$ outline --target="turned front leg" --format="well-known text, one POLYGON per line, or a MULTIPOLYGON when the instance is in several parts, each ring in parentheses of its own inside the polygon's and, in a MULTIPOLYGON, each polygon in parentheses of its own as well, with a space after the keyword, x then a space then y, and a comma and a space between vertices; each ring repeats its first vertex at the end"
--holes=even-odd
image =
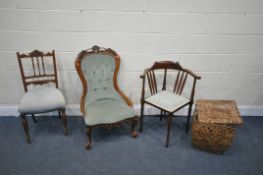
POLYGON ((27 120, 25 115, 22 115, 20 116, 21 120, 22 126, 24 130, 27 142, 30 143, 31 143, 29 131, 28 124, 27 120))
POLYGON ((61 110, 62 115, 62 119, 64 126, 64 134, 67 135, 68 135, 69 131, 68 133, 67 121, 67 117, 65 111, 65 109, 61 110))
POLYGON ((132 119, 131 130, 131 134, 133 138, 136 138, 138 135, 138 133, 135 129, 136 126, 138 122, 137 118, 133 120, 132 119))
POLYGON ((172 114, 169 114, 168 118, 167 119, 167 134, 166 143, 166 147, 170 146, 169 145, 169 144, 170 130, 172 126, 172 114))

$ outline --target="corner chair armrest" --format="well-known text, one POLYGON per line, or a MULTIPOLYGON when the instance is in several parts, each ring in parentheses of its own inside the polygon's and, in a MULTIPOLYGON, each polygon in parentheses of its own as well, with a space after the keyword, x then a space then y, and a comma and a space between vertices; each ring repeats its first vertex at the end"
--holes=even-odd
POLYGON ((202 77, 198 75, 192 71, 188 69, 185 69, 185 71, 191 75, 194 79, 200 80, 201 78, 202 77))
POLYGON ((143 73, 143 74, 140 75, 140 78, 143 79, 144 79, 147 73, 150 69, 151 68, 146 68, 143 73))
POLYGON ((200 80, 201 78, 202 77, 198 75, 194 73, 195 74, 193 74, 195 79, 200 80))

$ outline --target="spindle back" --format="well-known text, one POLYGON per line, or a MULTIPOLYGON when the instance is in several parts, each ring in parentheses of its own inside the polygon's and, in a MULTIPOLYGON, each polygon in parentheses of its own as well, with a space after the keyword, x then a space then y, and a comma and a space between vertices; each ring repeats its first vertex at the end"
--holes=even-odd
POLYGON ((149 71, 146 71, 146 76, 148 81, 148 85, 151 95, 155 94, 161 90, 167 90, 167 86, 168 72, 170 72, 173 76, 168 79, 173 81, 172 86, 172 88, 173 92, 179 95, 181 95, 185 87, 187 79, 190 75, 194 80, 194 87, 195 85, 195 81, 196 79, 200 79, 200 77, 196 76, 191 70, 185 69, 177 62, 167 61, 163 61, 159 62, 155 62, 152 67, 147 70, 149 71), (157 78, 157 71, 159 75, 161 71, 162 76, 157 78), (158 83, 160 86, 160 81, 162 81, 161 86, 162 87, 158 87, 158 83), (157 81, 158 78, 159 81, 157 81))
POLYGON ((17 57, 19 65, 21 75, 25 92, 29 91, 28 90, 28 86, 33 84, 34 85, 41 85, 50 83, 54 83, 57 89, 58 88, 57 71, 56 64, 55 51, 53 50, 50 52, 42 52, 38 50, 35 50, 29 53, 21 53, 17 52, 17 57))

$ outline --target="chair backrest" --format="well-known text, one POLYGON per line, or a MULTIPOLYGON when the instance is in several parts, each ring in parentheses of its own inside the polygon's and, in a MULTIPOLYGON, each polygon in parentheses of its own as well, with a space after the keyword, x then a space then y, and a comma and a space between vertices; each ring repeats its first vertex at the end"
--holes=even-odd
POLYGON ((129 105, 133 104, 131 102, 120 90, 117 83, 117 76, 120 64, 120 57, 116 52, 109 48, 108 49, 97 46, 94 46, 90 49, 84 50, 78 54, 75 63, 76 69, 80 77, 83 87, 83 92, 81 97, 80 104, 81 112, 84 113, 85 111, 85 106, 95 101, 102 99, 112 99, 125 101, 129 105))
POLYGON ((55 55, 55 51, 53 50, 50 52, 44 52, 46 53, 36 50, 33 51, 29 53, 21 53, 17 52, 17 57, 19 64, 20 71, 22 79, 25 92, 29 91, 28 90, 28 86, 33 84, 34 85, 41 85, 49 83, 54 83, 57 89, 58 87, 57 72, 55 55))
MULTIPOLYGON (((200 79, 202 77, 200 77, 195 74, 190 70, 183 68, 178 62, 166 61, 163 61, 159 62, 155 62, 151 68, 150 67, 146 73, 149 88, 152 95, 157 93, 158 91, 167 89, 167 75, 169 70, 171 70, 174 76, 172 77, 173 83, 173 89, 172 87, 173 92, 179 95, 181 95, 184 89, 187 79, 189 75, 193 77, 193 86, 192 91, 194 90, 195 86, 195 83, 196 79, 200 79), (162 82, 161 90, 158 86, 158 84, 156 78, 156 71, 163 71, 162 82)), ((192 92, 191 97, 190 97, 191 99, 194 92, 192 92)))

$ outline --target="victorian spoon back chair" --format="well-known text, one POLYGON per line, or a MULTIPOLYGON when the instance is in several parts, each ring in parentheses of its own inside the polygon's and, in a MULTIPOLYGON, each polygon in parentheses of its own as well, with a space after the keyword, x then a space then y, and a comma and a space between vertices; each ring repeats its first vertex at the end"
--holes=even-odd
POLYGON ((90 149, 92 142, 92 131, 94 127, 104 127, 109 128, 114 127, 126 122, 131 122, 132 126, 131 129, 132 137, 136 138, 137 134, 135 128, 138 119, 133 108, 133 104, 131 101, 120 89, 117 82, 117 77, 120 65, 120 56, 116 52, 109 48, 108 49, 97 46, 94 46, 90 49, 84 50, 78 54, 75 63, 76 69, 81 80, 83 89, 82 90, 82 95, 80 101, 80 110, 84 118, 85 123, 87 127, 88 142, 86 145, 86 149, 90 149))

